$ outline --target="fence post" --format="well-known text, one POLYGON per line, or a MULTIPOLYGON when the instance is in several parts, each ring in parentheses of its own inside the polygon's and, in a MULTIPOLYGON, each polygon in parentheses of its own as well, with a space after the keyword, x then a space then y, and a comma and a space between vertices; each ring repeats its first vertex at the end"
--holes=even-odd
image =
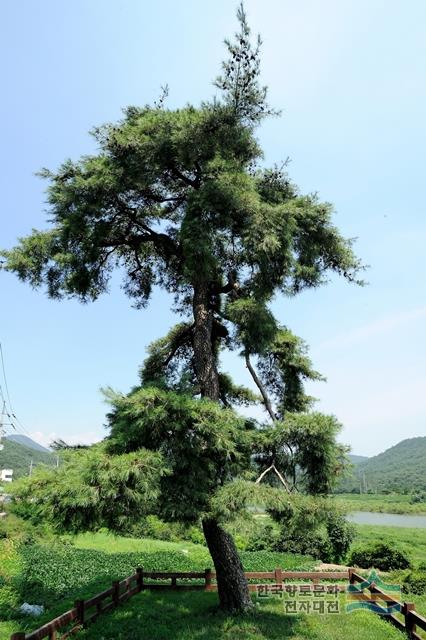
POLYGON ((118 580, 112 582, 112 587, 113 591, 112 596, 112 600, 114 604, 114 606, 117 606, 119 603, 119 589, 120 589, 119 585, 119 581, 118 580))
POLYGON ((348 570, 348 574, 349 582, 350 584, 354 584, 355 581, 353 575, 354 571, 353 568, 349 568, 348 570))
POLYGON ((275 580, 276 584, 282 584, 283 580, 282 575, 282 569, 280 568, 275 568, 275 580))
POLYGON ((10 640, 26 640, 26 633, 24 632, 15 632, 17 633, 13 633, 10 637, 10 640))
POLYGON ((143 573, 144 575, 143 568, 144 567, 138 567, 137 569, 136 567, 137 581, 138 590, 141 591, 142 591, 144 587, 144 578, 143 573))
POLYGON ((205 576, 204 578, 205 580, 205 590, 208 590, 212 583, 211 570, 210 568, 206 568, 204 572, 205 576))
POLYGON ((404 616, 405 622, 406 631, 410 639, 416 630, 416 626, 410 614, 415 611, 415 603, 409 603, 403 602, 403 610, 402 612, 404 616))
POLYGON ((84 626, 85 610, 85 601, 83 600, 76 600, 74 604, 74 605, 77 610, 77 618, 80 624, 84 626))

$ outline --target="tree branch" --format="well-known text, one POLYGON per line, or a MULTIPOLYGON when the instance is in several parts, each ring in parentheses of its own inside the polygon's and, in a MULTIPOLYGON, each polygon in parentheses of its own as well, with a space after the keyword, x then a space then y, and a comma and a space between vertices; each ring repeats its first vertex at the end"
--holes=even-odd
POLYGON ((250 358, 248 353, 246 351, 245 355, 245 359, 246 365, 252 377, 262 396, 263 402, 273 422, 276 420, 276 416, 273 411, 272 405, 265 388, 258 376, 254 368, 251 363, 250 358))
POLYGON ((288 493, 292 493, 291 492, 288 485, 286 481, 282 475, 275 466, 273 463, 272 465, 262 472, 260 476, 258 478, 255 483, 259 484, 265 475, 270 471, 274 471, 277 476, 285 488, 288 493))
POLYGON ((170 352, 163 362, 163 367, 167 366, 173 358, 179 348, 185 344, 185 341, 188 335, 191 335, 194 327, 194 323, 189 326, 180 334, 178 339, 171 349, 170 352))

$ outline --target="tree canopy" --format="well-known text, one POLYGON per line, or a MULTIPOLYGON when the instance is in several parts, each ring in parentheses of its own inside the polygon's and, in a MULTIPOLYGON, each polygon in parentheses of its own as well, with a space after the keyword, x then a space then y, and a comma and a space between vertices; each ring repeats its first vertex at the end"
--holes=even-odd
POLYGON ((132 511, 136 517, 153 508, 151 497, 156 495, 155 508, 166 519, 200 520, 217 570, 220 602, 228 610, 241 610, 251 606, 247 586, 233 541, 222 527, 223 514, 232 514, 256 494, 264 499, 273 494, 276 505, 288 494, 273 487, 256 485, 253 458, 280 465, 283 474, 292 478, 292 488, 320 494, 326 493, 341 462, 335 440, 339 427, 334 418, 308 412, 313 400, 305 394, 304 381, 322 378, 312 367, 304 342, 273 316, 270 303, 277 294, 292 296, 306 289, 322 285, 333 272, 359 284, 360 262, 353 252, 351 240, 343 238, 333 221, 333 206, 312 194, 302 194, 282 167, 266 168, 255 130, 265 117, 275 114, 266 102, 267 90, 260 83, 260 39, 253 43, 242 5, 238 11, 240 29, 233 41, 227 41, 228 57, 215 84, 219 92, 214 100, 170 110, 162 98, 155 106, 127 107, 120 122, 99 127, 92 132, 99 148, 96 154, 65 162, 55 171, 42 170, 42 176, 48 180, 49 228, 24 237, 14 249, 3 251, 4 267, 34 287, 44 286, 51 298, 76 297, 87 303, 107 291, 111 275, 116 268, 123 274, 123 288, 135 307, 146 307, 154 287, 161 287, 174 296, 174 308, 181 321, 164 337, 152 344, 140 373, 141 385, 126 396, 111 394, 110 434, 101 452, 80 452, 66 482, 58 471, 54 473, 58 502, 75 506, 77 526, 106 519, 113 529, 112 515, 116 508, 117 524, 132 511), (258 392, 237 384, 221 369, 220 354, 225 349, 235 350, 243 358, 258 392), (235 406, 261 401, 271 421, 261 427, 235 413, 235 406), (83 492, 67 494, 67 483, 75 480, 83 492), (114 506, 107 514, 103 510, 109 499, 114 506), (152 492, 145 484, 145 475, 152 480, 152 492))

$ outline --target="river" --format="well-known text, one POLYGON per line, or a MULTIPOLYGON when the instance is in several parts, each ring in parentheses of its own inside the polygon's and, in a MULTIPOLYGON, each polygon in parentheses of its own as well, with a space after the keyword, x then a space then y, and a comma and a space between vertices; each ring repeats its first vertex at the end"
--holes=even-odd
POLYGON ((362 511, 359 511, 348 514, 348 520, 356 524, 374 525, 393 526, 415 528, 426 528, 426 515, 396 514, 362 511))

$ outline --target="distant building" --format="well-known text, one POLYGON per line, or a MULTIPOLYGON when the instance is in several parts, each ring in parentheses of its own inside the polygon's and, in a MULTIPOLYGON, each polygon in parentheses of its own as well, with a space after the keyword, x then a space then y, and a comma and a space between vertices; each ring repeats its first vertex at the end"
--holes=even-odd
POLYGON ((5 482, 12 482, 13 470, 11 469, 2 469, 4 470, 0 470, 0 481, 5 482))

